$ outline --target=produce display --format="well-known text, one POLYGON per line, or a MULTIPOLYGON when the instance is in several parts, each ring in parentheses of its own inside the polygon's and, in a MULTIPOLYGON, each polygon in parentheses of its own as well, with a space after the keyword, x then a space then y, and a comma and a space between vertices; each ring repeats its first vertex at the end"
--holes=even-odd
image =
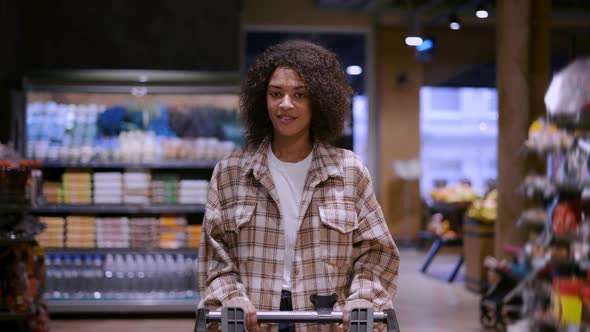
POLYGON ((494 222, 497 218, 497 190, 493 189, 486 195, 481 199, 476 199, 467 210, 466 215, 471 218, 476 219, 483 222, 494 222))
POLYGON ((453 239, 457 237, 457 234, 455 230, 451 229, 451 222, 447 219, 445 219, 443 213, 437 213, 433 215, 427 226, 427 230, 431 233, 444 239, 453 239))
MULTIPOLYGON (((495 286, 483 301, 495 295, 500 299, 496 306, 482 306, 482 322, 488 328, 505 326, 512 322, 503 321, 504 317, 497 314, 505 303, 519 298, 518 315, 520 319, 517 330, 515 326, 507 326, 508 330, 529 331, 586 331, 590 325, 590 222, 587 215, 590 210, 589 192, 590 178, 589 168, 590 140, 588 136, 590 104, 590 58, 582 58, 574 61, 554 76, 545 97, 545 105, 547 109, 547 121, 537 121, 531 125, 527 147, 541 150, 547 162, 547 172, 543 181, 537 176, 526 177, 525 184, 528 192, 542 192, 543 196, 530 194, 528 198, 536 198, 536 205, 522 212, 521 220, 536 224, 529 234, 529 239, 515 258, 518 273, 511 273, 517 280, 507 292, 494 294, 495 286)), ((501 279, 496 286, 503 284, 501 279)))
POLYGON ((572 145, 573 141, 573 136, 568 134, 566 131, 558 129, 555 125, 542 118, 541 118, 534 121, 529 127, 528 134, 528 138, 524 145, 531 150, 542 151, 561 150, 566 149, 572 145))
POLYGON ((462 183, 457 183, 452 185, 441 188, 436 188, 432 190, 431 194, 431 198, 435 201, 439 202, 452 203, 463 203, 470 202, 474 201, 477 197, 473 189, 470 185, 462 183))

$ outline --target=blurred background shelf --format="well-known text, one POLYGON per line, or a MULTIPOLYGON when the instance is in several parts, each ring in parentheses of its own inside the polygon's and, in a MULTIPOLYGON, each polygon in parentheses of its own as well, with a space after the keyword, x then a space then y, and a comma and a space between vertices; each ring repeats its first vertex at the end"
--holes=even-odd
POLYGON ((61 205, 49 205, 39 206, 31 209, 32 214, 95 214, 153 214, 196 214, 205 212, 205 205, 201 204, 173 205, 147 205, 143 206, 137 205, 112 205, 82 204, 78 205, 68 204, 63 204, 61 205))
POLYGON ((43 161, 41 167, 46 169, 77 168, 104 169, 161 169, 188 170, 192 169, 211 170, 215 167, 217 161, 197 160, 163 160, 163 161, 139 163, 115 161, 100 161, 84 163, 78 162, 56 161, 43 161))
POLYGON ((0 321, 6 321, 23 320, 27 319, 28 313, 14 312, 0 312, 0 321))
POLYGON ((134 313, 195 313, 199 301, 198 297, 189 299, 137 299, 107 300, 46 300, 50 313, 55 314, 82 313, 112 314, 129 312, 134 313))
POLYGON ((152 248, 67 248, 49 247, 44 249, 47 254, 82 254, 80 255, 89 254, 105 254, 109 253, 116 254, 150 254, 154 253, 167 254, 175 254, 198 255, 198 248, 185 248, 187 247, 173 249, 161 248, 156 247, 152 248))

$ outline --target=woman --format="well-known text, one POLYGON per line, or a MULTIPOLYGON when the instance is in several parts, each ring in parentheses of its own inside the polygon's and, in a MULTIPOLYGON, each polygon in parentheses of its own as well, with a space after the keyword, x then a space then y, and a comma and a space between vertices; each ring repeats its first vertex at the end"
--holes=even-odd
MULTIPOLYGON (((339 137, 346 119, 350 113, 353 92, 335 55, 322 47, 306 41, 288 41, 269 48, 258 57, 244 80, 241 90, 241 110, 246 128, 247 149, 219 162, 214 171, 209 192, 199 255, 200 306, 214 310, 220 307, 243 307, 246 313, 247 326, 250 331, 277 330, 277 324, 257 325, 256 311, 315 310, 309 296, 337 294, 337 302, 332 309, 344 312, 343 325, 298 324, 297 331, 334 331, 347 329, 350 311, 357 307, 369 307, 379 310, 392 308, 392 300, 395 293, 399 262, 399 254, 372 189, 369 173, 358 157, 350 151, 332 147, 329 142, 339 137)), ((292 330, 293 326, 281 324, 280 331, 292 330)))

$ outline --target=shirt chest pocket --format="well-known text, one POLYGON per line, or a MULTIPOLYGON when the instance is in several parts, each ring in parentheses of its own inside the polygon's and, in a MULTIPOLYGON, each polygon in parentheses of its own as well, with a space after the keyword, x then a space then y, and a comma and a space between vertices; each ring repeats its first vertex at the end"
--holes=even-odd
POLYGON ((352 257, 354 239, 353 241, 354 231, 359 228, 355 206, 352 202, 328 202, 319 206, 320 228, 321 259, 325 262, 336 266, 340 268, 347 268, 352 257))
POLYGON ((227 216, 225 224, 225 230, 230 238, 228 242, 232 244, 232 248, 236 250, 232 251, 241 263, 253 260, 253 249, 256 242, 255 215, 256 203, 241 203, 236 205, 231 214, 227 216))

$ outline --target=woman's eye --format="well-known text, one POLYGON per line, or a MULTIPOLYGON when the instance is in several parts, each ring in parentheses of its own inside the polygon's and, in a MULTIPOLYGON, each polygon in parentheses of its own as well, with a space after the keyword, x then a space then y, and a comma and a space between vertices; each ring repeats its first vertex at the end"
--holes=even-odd
POLYGON ((280 92, 272 92, 269 94, 273 97, 280 97, 280 92))
POLYGON ((298 98, 302 98, 306 96, 305 93, 297 93, 294 95, 298 98))

